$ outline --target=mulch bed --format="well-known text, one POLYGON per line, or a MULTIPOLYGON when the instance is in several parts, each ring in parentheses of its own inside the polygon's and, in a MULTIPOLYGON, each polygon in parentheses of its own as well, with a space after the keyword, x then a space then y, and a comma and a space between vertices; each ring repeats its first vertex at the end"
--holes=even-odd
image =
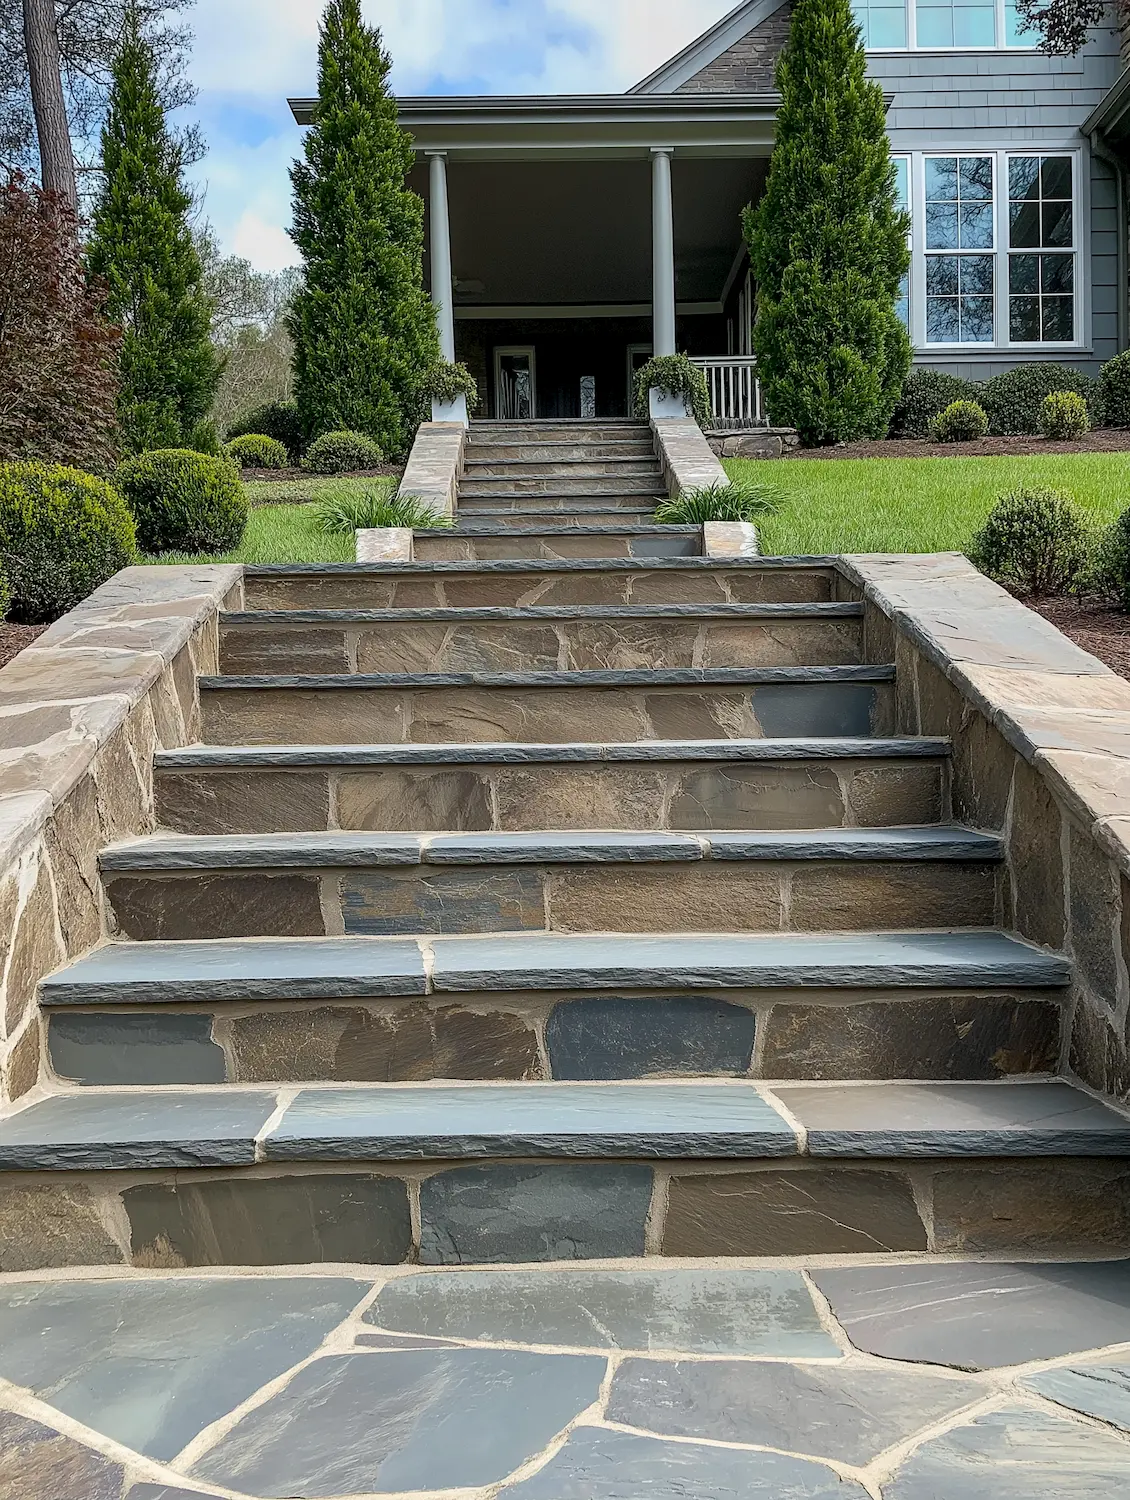
POLYGON ((1034 436, 999 436, 959 443, 938 444, 916 439, 893 439, 842 444, 827 448, 794 450, 783 456, 791 459, 940 458, 1007 456, 1050 456, 1085 453, 1130 452, 1130 429, 1096 429, 1079 440, 1067 442, 1053 442, 1034 436))
POLYGON ((17 654, 36 640, 48 627, 44 625, 34 626, 12 624, 0 621, 0 668, 7 665, 17 654))
POLYGON ((1023 601, 1086 651, 1095 656, 1114 671, 1125 678, 1130 679, 1130 616, 1105 601, 1085 598, 1057 598, 1037 601, 1029 600, 1023 601))

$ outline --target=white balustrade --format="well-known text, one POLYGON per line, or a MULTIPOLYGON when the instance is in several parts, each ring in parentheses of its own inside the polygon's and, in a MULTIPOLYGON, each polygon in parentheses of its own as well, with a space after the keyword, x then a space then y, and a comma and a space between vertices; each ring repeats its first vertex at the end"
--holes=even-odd
POLYGON ((740 429, 768 426, 768 419, 756 370, 756 359, 752 356, 730 356, 726 357, 694 358, 692 362, 704 372, 713 416, 713 426, 718 429, 740 429))

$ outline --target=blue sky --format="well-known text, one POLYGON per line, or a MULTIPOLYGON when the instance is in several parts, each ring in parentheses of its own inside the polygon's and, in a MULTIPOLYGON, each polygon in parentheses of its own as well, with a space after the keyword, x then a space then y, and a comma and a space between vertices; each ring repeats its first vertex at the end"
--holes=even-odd
MULTIPOLYGON (((729 12, 738 0, 365 0, 366 18, 381 27, 394 59, 394 87, 402 94, 608 92, 625 90, 729 12)), ((314 92, 320 0, 196 0, 193 78, 200 91, 196 112, 209 142, 209 156, 194 170, 199 187, 205 190, 205 211, 228 253, 241 254, 263 270, 280 269, 298 259, 285 231, 289 220, 288 165, 301 146, 301 133, 286 108, 286 96, 314 92)))

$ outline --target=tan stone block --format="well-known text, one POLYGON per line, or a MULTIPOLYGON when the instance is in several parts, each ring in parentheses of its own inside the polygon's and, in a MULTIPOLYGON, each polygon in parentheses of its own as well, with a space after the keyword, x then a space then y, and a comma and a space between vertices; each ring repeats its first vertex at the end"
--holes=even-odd
POLYGON ((59 925, 67 957, 73 959, 95 945, 102 935, 102 890, 97 863, 102 837, 98 814, 97 792, 93 778, 87 775, 58 807, 45 832, 46 851, 54 878, 58 909, 59 925))
POLYGON ((579 867, 554 872, 549 879, 548 909, 551 928, 567 931, 669 932, 687 929, 706 932, 745 931, 777 931, 782 924, 782 907, 779 872, 772 865, 703 864, 621 867, 579 867))
POLYGON ((7 1098, 13 1101, 18 1100, 31 1091, 39 1081, 41 1053, 41 1035, 38 1017, 34 1015, 21 1035, 12 1045, 5 1066, 7 1098))
POLYGON ((92 768, 97 790, 99 820, 103 843, 110 843, 138 835, 146 830, 150 822, 150 797, 148 788, 142 781, 131 751, 129 736, 124 725, 98 751, 92 768))
POLYGON ((1014 893, 1014 921, 1020 933, 1036 942, 1052 947, 1061 947, 1065 937, 1065 897, 1060 810, 1039 773, 1018 757, 1015 764, 1009 845, 1009 860, 1014 893))
POLYGON ((999 732, 977 711, 969 707, 963 715, 953 734, 953 750, 951 778, 954 817, 967 825, 993 831, 1003 830, 1006 822, 1009 797, 1018 756, 999 732))
POLYGON ((219 744, 357 744, 403 743, 406 708, 405 695, 395 690, 380 691, 359 688, 326 692, 280 689, 250 692, 224 690, 205 693, 202 702, 205 740, 219 744))
POLYGON ((522 741, 559 743, 590 739, 598 725, 602 740, 632 740, 646 737, 648 726, 639 703, 623 692, 577 689, 530 690, 452 688, 416 692, 413 696, 410 739, 416 743, 454 742, 467 743, 522 741))
POLYGON ((864 763, 844 768, 841 774, 844 795, 855 825, 862 827, 887 827, 941 822, 944 806, 944 768, 942 762, 864 763))
POLYGON ((825 569, 784 569, 768 568, 736 571, 722 575, 729 598, 734 602, 761 603, 825 602, 832 600, 835 586, 833 571, 825 569))
POLYGON ((695 666, 695 651, 699 630, 696 622, 623 622, 605 624, 595 623, 570 626, 568 630, 568 651, 567 670, 619 670, 691 668, 695 666))
MULTIPOLYGON (((874 603, 868 602, 865 607, 863 634, 864 644, 863 661, 874 664, 888 664, 895 661, 898 631, 890 618, 874 603)), ((840 597, 846 600, 854 592, 849 589, 840 589, 840 597)))
POLYGON ((756 666, 771 667, 854 665, 862 660, 862 634, 859 621, 824 622, 732 623, 708 622, 705 629, 705 648, 700 665, 706 669, 756 666))
POLYGON ((996 914, 997 870, 992 866, 956 864, 827 864, 793 865, 789 909, 791 930, 801 931, 935 928, 992 926, 996 914))
POLYGON ((1120 1160, 1055 1158, 1038 1162, 1006 1161, 938 1170, 933 1183, 934 1249, 940 1253, 1087 1254, 1108 1250, 1124 1253, 1130 1234, 1130 1164, 1120 1160))
POLYGON ((750 693, 728 692, 720 688, 712 692, 697 692, 687 689, 672 689, 647 694, 644 700, 648 724, 644 733, 633 736, 670 739, 761 738, 761 732, 750 693))
POLYGON ((495 774, 499 829, 509 831, 535 831, 547 828, 564 829, 586 828, 651 830, 663 827, 664 778, 661 772, 644 768, 601 766, 546 766, 536 768, 501 766, 495 774))
POLYGON ((342 773, 335 778, 336 826, 349 830, 398 831, 487 831, 493 827, 490 786, 486 770, 452 768, 448 770, 377 768, 342 773))
POLYGON ((1069 910, 1070 922, 1069 944, 1082 978, 1092 992, 1113 1010, 1117 1008, 1120 998, 1118 965, 1121 945, 1122 904, 1119 873, 1111 861, 1095 844, 1092 838, 1068 823, 1069 910))
POLYGON ((120 1265, 126 1260, 122 1251, 103 1226, 96 1197, 86 1185, 71 1182, 31 1183, 11 1175, 0 1178, 0 1271, 6 1274, 81 1266, 120 1265))
MULTIPOLYGON (((629 575, 626 602, 637 604, 696 604, 722 603, 728 601, 727 582, 733 577, 717 571, 697 572, 645 572, 629 575)), ((554 602, 564 602, 563 598, 555 597, 554 602)), ((735 602, 742 602, 735 595, 735 602)))
MULTIPOLYGON (((39 981, 64 961, 65 953, 57 927, 54 902, 47 865, 44 861, 40 865, 33 889, 19 917, 13 940, 5 994, 6 1034, 11 1037, 17 1031, 25 1014, 33 1003, 39 981)), ((4 930, 11 930, 9 917, 4 930)), ((11 905, 5 892, 5 900, 10 911, 11 905)))

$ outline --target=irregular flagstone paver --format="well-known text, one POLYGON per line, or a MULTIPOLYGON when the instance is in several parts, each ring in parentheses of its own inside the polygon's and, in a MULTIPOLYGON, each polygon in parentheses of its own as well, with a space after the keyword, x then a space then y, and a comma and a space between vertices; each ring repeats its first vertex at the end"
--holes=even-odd
POLYGON ((816 1463, 781 1455, 671 1442, 593 1428, 579 1428, 546 1467, 526 1481, 502 1490, 500 1500, 729 1500, 863 1500, 866 1491, 816 1463))
POLYGON ((11 1412, 0 1412, 0 1500, 121 1500, 125 1469, 75 1441, 33 1421, 11 1412))
POLYGON ((213 1492, 207 1492, 195 1489, 188 1489, 155 1485, 143 1484, 130 1489, 124 1500, 213 1500, 213 1492))
POLYGON ((0 1287, 0 1377, 24 1387, 69 1416, 154 1459, 169 1460, 205 1427, 234 1409, 258 1389, 310 1355, 361 1300, 367 1284, 353 1280, 304 1278, 225 1280, 131 1280, 89 1283, 27 1283, 0 1287))
POLYGON ((1087 1264, 986 1265, 970 1263, 855 1267, 812 1271, 811 1275, 854 1345, 885 1358, 944 1364, 966 1369, 982 1369, 1019 1364, 1130 1341, 1130 1261, 1087 1264))
POLYGON ((682 1270, 440 1272, 404 1277, 385 1286, 364 1321, 384 1329, 474 1340, 601 1349, 656 1350, 701 1354, 755 1354, 801 1358, 837 1358, 841 1351, 821 1324, 803 1277, 793 1270, 694 1269, 682 1270))
POLYGON ((1025 1387, 1067 1408, 1108 1423, 1130 1434, 1130 1357, 1124 1354, 1118 1358, 1040 1372, 1025 1379, 1022 1383, 1025 1387))
POLYGON ((249 1414, 195 1466, 196 1475, 258 1496, 303 1498, 463 1488, 496 1483, 532 1458, 596 1399, 607 1370, 605 1358, 467 1349, 372 1353, 329 1357, 304 1368, 280 1394, 249 1414))
POLYGON ((981 1397, 985 1388, 974 1382, 892 1368, 805 1366, 724 1361, 668 1363, 631 1358, 620 1366, 613 1381, 608 1420, 662 1435, 759 1445, 865 1466, 887 1449, 981 1397))
POLYGON ((1130 1445, 1123 1439, 1042 1411, 1013 1408, 986 1415, 923 1445, 902 1466, 884 1489, 885 1500, 1038 1500, 1111 1500, 1130 1492, 1130 1445))

